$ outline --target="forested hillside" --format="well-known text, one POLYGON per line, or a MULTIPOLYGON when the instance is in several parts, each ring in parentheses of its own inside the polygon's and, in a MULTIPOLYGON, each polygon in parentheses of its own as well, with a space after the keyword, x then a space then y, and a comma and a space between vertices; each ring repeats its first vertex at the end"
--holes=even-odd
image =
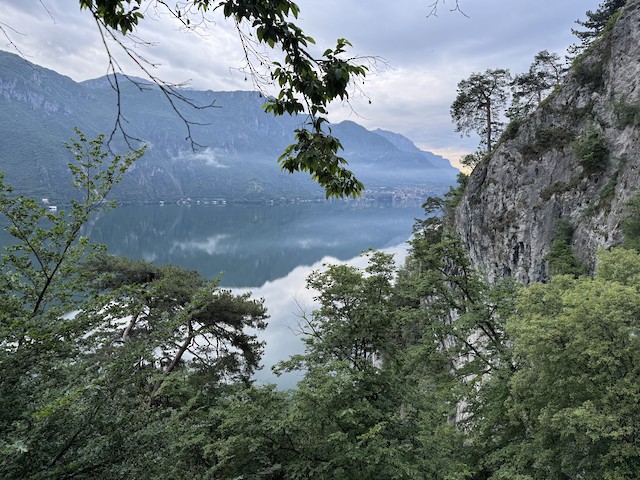
MULTIPOLYGON (((219 92, 177 89, 184 100, 175 99, 173 106, 158 87, 148 81, 118 75, 118 91, 114 90, 114 78, 105 77, 79 83, 31 63, 17 55, 0 51, 0 105, 4 113, 0 120, 0 162, 8 180, 22 193, 64 204, 72 197, 67 165, 71 157, 64 145, 74 134, 74 127, 80 127, 88 135, 109 134, 115 129, 115 138, 109 145, 116 151, 127 150, 117 120, 133 146, 147 145, 145 155, 114 190, 111 197, 126 202, 151 202, 193 199, 249 202, 290 201, 297 198, 322 199, 325 193, 306 174, 284 175, 277 160, 294 138, 294 130, 304 123, 304 116, 289 115, 274 117, 261 111, 266 99, 257 92, 219 92)), ((410 186, 427 191, 444 190, 454 182, 456 171, 445 158, 418 149, 407 139, 399 135, 404 144, 367 130, 354 122, 346 121, 331 127, 332 133, 341 140, 349 166, 373 193, 382 188, 389 190, 410 186)))

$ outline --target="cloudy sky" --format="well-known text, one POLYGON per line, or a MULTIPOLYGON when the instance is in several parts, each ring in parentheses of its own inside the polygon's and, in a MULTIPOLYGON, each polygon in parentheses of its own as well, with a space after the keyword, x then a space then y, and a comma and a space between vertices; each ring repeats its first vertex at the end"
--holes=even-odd
MULTIPOLYGON (((346 37, 354 46, 353 54, 384 58, 366 80, 363 94, 355 92, 349 105, 334 105, 331 121, 351 119, 370 129, 381 128, 404 134, 420 147, 453 159, 476 149, 477 138, 461 138, 450 122, 449 108, 456 94, 457 83, 471 74, 491 68, 509 68, 513 74, 525 71, 538 51, 545 49, 562 55, 574 39, 570 32, 576 19, 583 18, 586 10, 597 8, 599 0, 458 0, 465 15, 450 11, 455 4, 454 0, 444 0, 436 16, 429 16, 431 0, 298 0, 301 11, 300 22, 306 33, 316 39, 320 51, 332 46, 337 38, 346 37)), ((107 70, 107 59, 98 30, 87 12, 80 11, 76 0, 0 0, 0 49, 16 52, 16 47, 27 60, 57 71, 79 81, 104 75, 107 70)), ((235 27, 219 16, 213 16, 206 29, 195 33, 182 31, 168 16, 149 10, 147 20, 137 34, 151 46, 136 46, 136 52, 157 66, 153 74, 172 82, 190 81, 190 86, 199 89, 226 90, 251 89, 251 84, 237 68, 243 65, 242 52, 235 27)), ((123 60, 123 64, 131 75, 143 76, 123 60)))

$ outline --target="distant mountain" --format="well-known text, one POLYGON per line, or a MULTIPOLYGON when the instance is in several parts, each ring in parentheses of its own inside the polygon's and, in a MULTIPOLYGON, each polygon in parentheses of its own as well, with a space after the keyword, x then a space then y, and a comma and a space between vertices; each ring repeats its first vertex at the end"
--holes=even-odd
MULTIPOLYGON (((391 143, 400 150, 408 152, 422 152, 411 140, 404 136, 400 134, 393 132, 381 129, 377 129, 372 131, 381 136, 391 143)), ((422 153, 430 154, 430 152, 424 152, 422 153)))
MULTIPOLYGON (((301 117, 274 117, 261 111, 265 99, 255 92, 217 92, 186 89, 180 91, 190 102, 175 101, 173 107, 157 87, 142 79, 129 80, 119 76, 120 104, 127 134, 146 142, 148 146, 145 156, 137 162, 113 194, 116 199, 133 202, 165 200, 223 198, 229 201, 264 201, 322 197, 323 191, 305 174, 282 173, 276 159, 293 140, 293 131, 304 122, 301 117), (180 115, 190 121, 193 138, 201 147, 194 148, 185 140, 187 128, 180 115), (213 108, 196 109, 192 105, 213 105, 213 108)), ((116 95, 108 78, 104 77, 78 83, 55 72, 30 63, 18 56, 0 50, 0 169, 19 193, 64 203, 72 194, 67 166, 70 156, 63 144, 74 136, 74 127, 78 127, 89 136, 112 132, 116 118, 116 95)), ((372 132, 353 122, 344 122, 330 126, 345 148, 344 155, 357 177, 371 190, 412 186, 435 190, 441 189, 453 183, 457 172, 444 158, 420 150, 402 135, 380 131, 372 132)), ((123 142, 116 140, 112 145, 116 150, 123 147, 123 142)))

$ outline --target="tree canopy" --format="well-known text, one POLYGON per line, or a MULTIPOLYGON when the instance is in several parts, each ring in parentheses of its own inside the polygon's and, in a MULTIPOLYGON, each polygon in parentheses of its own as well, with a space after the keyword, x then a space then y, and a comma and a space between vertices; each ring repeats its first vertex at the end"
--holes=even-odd
POLYGON ((458 132, 468 135, 472 132, 478 133, 487 152, 492 149, 501 132, 502 122, 500 116, 506 105, 508 97, 508 86, 511 80, 509 71, 505 69, 489 69, 482 73, 474 73, 468 78, 463 80, 458 83, 457 95, 451 107, 451 116, 458 132))
POLYGON ((574 46, 569 50, 574 54, 578 54, 586 48, 603 33, 610 19, 622 8, 626 5, 627 0, 605 0, 599 4, 598 8, 595 11, 587 10, 585 20, 576 20, 577 24, 584 28, 584 30, 572 29, 572 33, 579 39, 580 43, 574 46))

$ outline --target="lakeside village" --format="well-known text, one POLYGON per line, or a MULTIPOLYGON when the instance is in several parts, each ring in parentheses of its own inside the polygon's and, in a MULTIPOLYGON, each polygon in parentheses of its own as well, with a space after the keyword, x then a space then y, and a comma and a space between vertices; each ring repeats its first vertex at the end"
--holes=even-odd
MULTIPOLYGON (((218 197, 213 197, 168 199, 153 201, 137 202, 117 201, 121 205, 181 205, 185 206, 200 205, 205 205, 222 207, 228 204, 250 204, 273 205, 318 203, 325 202, 348 202, 357 204, 368 205, 378 204, 397 207, 416 206, 421 206, 429 196, 441 196, 449 187, 437 186, 414 185, 416 186, 377 187, 373 186, 367 189, 361 197, 354 199, 326 199, 321 195, 302 197, 284 197, 263 199, 258 197, 241 197, 233 199, 218 197)), ((54 202, 48 198, 41 198, 41 204, 53 213, 59 208, 68 206, 67 202, 54 202)))

